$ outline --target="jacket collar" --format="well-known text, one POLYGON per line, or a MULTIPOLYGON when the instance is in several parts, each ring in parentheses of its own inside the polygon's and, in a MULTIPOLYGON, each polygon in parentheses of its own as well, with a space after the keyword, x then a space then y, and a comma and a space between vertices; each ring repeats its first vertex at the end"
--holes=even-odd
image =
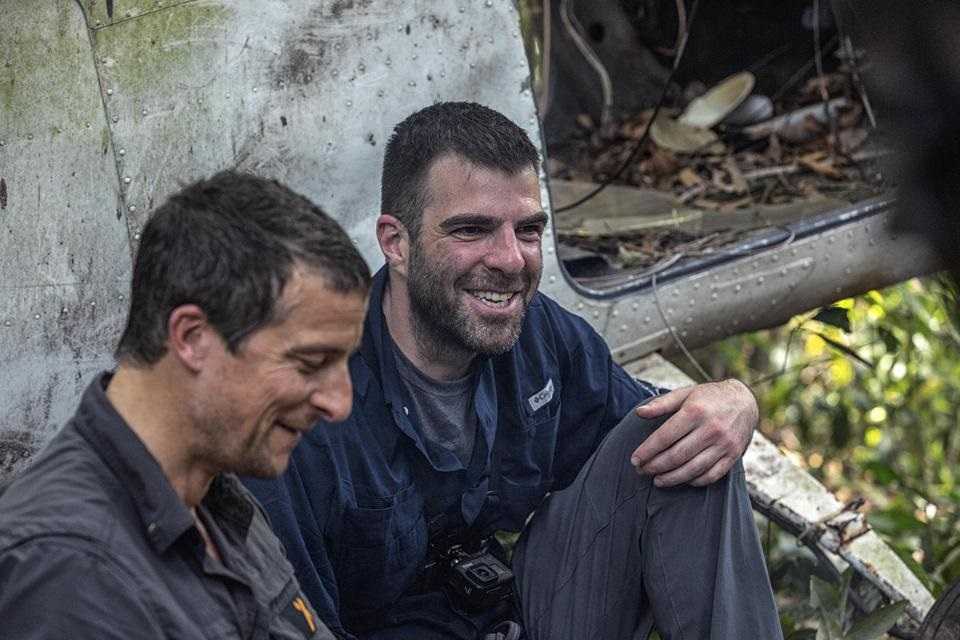
MULTIPOLYGON (((89 385, 82 398, 75 423, 81 436, 87 440, 113 474, 126 489, 152 546, 159 553, 163 553, 186 532, 195 527, 193 516, 187 506, 176 493, 159 464, 139 438, 115 409, 105 394, 113 374, 105 371, 89 385)), ((246 500, 237 480, 232 476, 216 476, 202 504, 222 526, 233 527, 244 540, 253 516, 253 506, 246 500)))
MULTIPOLYGON (((393 416, 398 428, 411 439, 435 469, 442 471, 451 471, 462 467, 453 452, 436 452, 426 446, 419 429, 398 372, 393 347, 393 342, 384 316, 383 299, 390 273, 385 265, 374 275, 360 354, 370 373, 376 377, 383 392, 383 399, 393 416)), ((492 449, 496 429, 497 397, 492 358, 482 357, 478 364, 479 369, 478 384, 474 398, 475 409, 478 415, 479 433, 484 441, 487 459, 492 449)), ((361 400, 366 397, 368 381, 361 373, 354 381, 357 397, 361 400)))

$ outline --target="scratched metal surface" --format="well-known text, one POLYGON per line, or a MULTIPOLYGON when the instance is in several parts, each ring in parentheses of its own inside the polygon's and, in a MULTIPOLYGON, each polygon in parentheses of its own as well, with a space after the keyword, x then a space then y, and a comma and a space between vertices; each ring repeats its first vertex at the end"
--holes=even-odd
POLYGON ((0 182, 0 379, 0 477, 27 451, 43 442, 71 413, 78 396, 93 372, 108 365, 124 303, 131 260, 126 225, 119 207, 118 185, 92 59, 90 41, 81 12, 73 3, 5 1, 0 4, 0 182))
POLYGON ((148 212, 180 185, 230 166, 281 179, 321 204, 345 226, 373 267, 381 264, 372 222, 379 208, 378 179, 383 146, 393 126, 412 111, 441 99, 466 99, 488 104, 525 126, 537 145, 540 137, 516 11, 511 0, 327 0, 315 2, 268 0, 0 0, 0 187, 0 286, 4 293, 0 333, 0 360, 5 382, 0 402, 0 478, 25 448, 42 444, 74 409, 80 392, 96 370, 111 366, 110 353, 121 326, 132 251, 148 212))
POLYGON ((342 221, 372 265, 381 263, 371 223, 379 207, 379 167, 385 142, 394 124, 416 109, 442 99, 469 99, 494 106, 525 125, 539 138, 517 17, 510 0, 451 2, 395 0, 320 2, 206 1, 184 2, 143 12, 134 2, 130 18, 117 19, 127 5, 117 0, 111 25, 94 28, 96 63, 102 86, 132 234, 135 238, 149 210, 181 184, 225 167, 235 166, 284 181, 321 204, 342 221))

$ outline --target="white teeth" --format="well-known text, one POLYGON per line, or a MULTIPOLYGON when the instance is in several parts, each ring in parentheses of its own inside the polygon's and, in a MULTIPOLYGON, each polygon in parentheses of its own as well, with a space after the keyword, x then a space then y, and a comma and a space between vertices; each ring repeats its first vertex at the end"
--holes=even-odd
POLYGON ((488 302, 501 303, 508 301, 513 295, 513 293, 503 293, 491 291, 476 291, 471 294, 488 302))

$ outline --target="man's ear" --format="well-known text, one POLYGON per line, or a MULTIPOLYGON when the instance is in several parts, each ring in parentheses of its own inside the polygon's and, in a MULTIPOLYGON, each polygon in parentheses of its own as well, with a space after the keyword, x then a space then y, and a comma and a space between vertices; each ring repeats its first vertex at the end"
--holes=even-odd
POLYGON ((221 341, 220 335, 209 322, 205 312, 198 306, 194 304, 186 304, 177 307, 171 312, 168 321, 167 343, 170 353, 186 368, 194 372, 199 372, 203 367, 205 361, 214 345, 214 341, 221 341))
POLYGON ((409 255, 409 235, 407 229, 401 221, 392 215, 388 214, 381 214, 377 220, 377 234, 378 242, 383 253, 387 264, 391 271, 406 277, 409 255))

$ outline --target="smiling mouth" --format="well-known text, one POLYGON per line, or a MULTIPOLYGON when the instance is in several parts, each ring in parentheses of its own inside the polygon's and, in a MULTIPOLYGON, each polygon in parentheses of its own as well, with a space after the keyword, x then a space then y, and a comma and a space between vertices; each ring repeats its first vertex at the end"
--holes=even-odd
POLYGON ((473 291, 467 291, 470 295, 488 305, 495 307, 505 307, 509 305, 518 292, 502 292, 475 290, 473 291))

